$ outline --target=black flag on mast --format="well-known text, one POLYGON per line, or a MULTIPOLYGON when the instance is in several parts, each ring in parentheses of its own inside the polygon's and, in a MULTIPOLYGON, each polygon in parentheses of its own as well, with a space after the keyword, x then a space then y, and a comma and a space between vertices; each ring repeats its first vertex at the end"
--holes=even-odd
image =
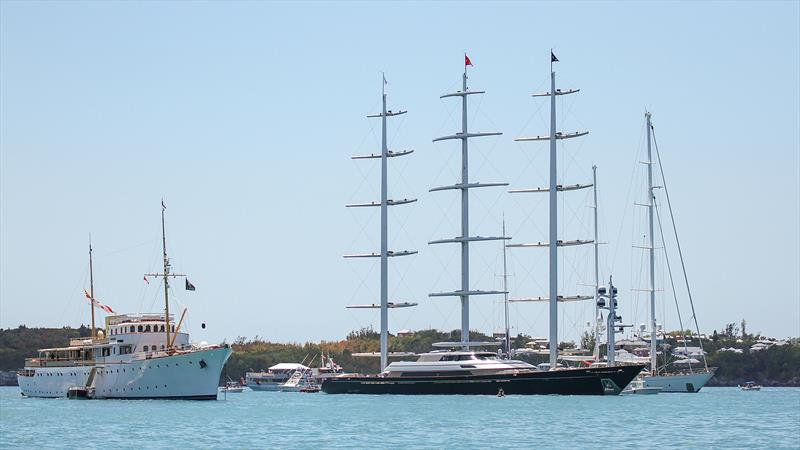
POLYGON ((189 291, 195 291, 195 287, 186 277, 185 282, 185 289, 189 291))
POLYGON ((552 50, 551 51, 551 62, 557 62, 559 61, 557 57, 554 54, 552 50))

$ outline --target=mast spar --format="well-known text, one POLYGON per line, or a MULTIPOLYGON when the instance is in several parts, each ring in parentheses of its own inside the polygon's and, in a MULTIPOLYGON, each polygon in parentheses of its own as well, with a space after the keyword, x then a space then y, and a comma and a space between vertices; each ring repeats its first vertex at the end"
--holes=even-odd
POLYGON ((473 241, 508 240, 506 236, 494 237, 470 236, 469 225, 469 189, 481 187, 500 186, 507 186, 509 183, 469 183, 469 165, 468 142, 469 138, 501 135, 501 132, 468 132, 468 120, 467 97, 471 95, 482 94, 486 91, 469 91, 467 84, 467 66, 472 64, 465 54, 465 62, 462 80, 462 90, 440 96, 440 98, 461 97, 462 103, 461 132, 433 139, 433 142, 448 140, 461 140, 461 182, 455 185, 432 188, 430 192, 445 190, 461 190, 461 235, 450 239, 444 239, 428 242, 428 244, 455 243, 461 244, 461 285, 459 290, 445 292, 431 293, 428 297, 459 297, 461 304, 461 340, 457 343, 438 343, 438 346, 459 346, 466 350, 472 345, 484 345, 487 343, 470 342, 469 333, 469 301, 471 296, 478 295, 489 295, 506 294, 508 291, 482 290, 470 290, 469 273, 469 243, 473 241))
POLYGON ((95 306, 93 284, 93 268, 92 253, 91 234, 89 234, 89 264, 90 286, 90 297, 91 319, 91 334, 92 338, 96 338, 95 311, 95 306))
POLYGON ((395 308, 416 306, 418 303, 406 302, 388 302, 388 258, 394 256, 403 256, 418 253, 414 251, 405 251, 393 252, 388 250, 388 206, 417 202, 417 199, 406 199, 396 200, 388 199, 388 158, 410 154, 413 150, 393 152, 388 149, 387 126, 387 118, 407 113, 405 110, 395 111, 387 110, 386 78, 384 73, 382 80, 382 113, 367 115, 368 118, 381 118, 382 128, 381 153, 361 156, 353 156, 352 159, 381 159, 381 198, 380 203, 349 204, 345 207, 365 207, 380 206, 381 226, 381 248, 379 253, 344 255, 345 258, 366 257, 380 257, 380 303, 368 305, 348 305, 347 308, 380 308, 380 366, 382 372, 388 364, 388 308, 395 308))
POLYGON ((186 277, 185 274, 170 273, 171 265, 167 253, 165 231, 165 213, 166 207, 162 198, 161 204, 162 208, 161 213, 162 243, 163 257, 163 273, 149 273, 145 274, 145 277, 162 277, 164 281, 165 321, 165 339, 166 337, 165 347, 168 352, 172 345, 172 340, 170 339, 171 331, 169 309, 169 278, 186 277))
MULTIPOLYGON (((511 359, 511 343, 509 321, 508 287, 507 284, 507 246, 503 244, 503 291, 505 291, 504 296, 504 311, 505 333, 505 339, 507 358, 511 359)), ((505 221, 504 215, 503 214, 502 227, 502 236, 506 236, 505 221)))
POLYGON ((532 94, 533 97, 550 97, 550 136, 539 136, 515 138, 515 141, 549 141, 549 186, 545 188, 511 190, 512 193, 534 192, 539 193, 547 192, 549 196, 549 239, 548 243, 524 244, 509 244, 509 247, 547 247, 549 255, 549 279, 548 288, 549 294, 547 298, 517 299, 511 301, 539 301, 546 300, 549 304, 549 361, 551 370, 557 366, 558 347, 558 303, 569 299, 580 300, 589 300, 595 296, 558 296, 558 247, 593 243, 593 240, 562 241, 558 240, 558 192, 587 188, 593 184, 577 185, 559 185, 557 179, 557 141, 587 135, 588 131, 569 133, 558 132, 556 124, 556 96, 578 93, 580 89, 570 89, 566 90, 556 89, 555 78, 553 63, 558 61, 551 48, 550 92, 532 94))
POLYGON ((654 210, 655 202, 652 167, 653 163, 651 141, 651 112, 646 112, 647 153, 648 153, 646 164, 648 173, 648 198, 647 209, 648 207, 649 245, 648 249, 649 257, 649 287, 650 301, 651 355, 651 371, 653 376, 658 375, 657 364, 657 328, 655 312, 655 260, 654 221, 654 210))
POLYGON ((598 302, 599 298, 598 290, 600 286, 599 281, 599 251, 598 228, 598 212, 597 189, 597 165, 592 165, 593 181, 593 214, 594 236, 594 274, 595 314, 595 343, 593 351, 595 358, 595 362, 599 362, 599 350, 600 346, 599 339, 601 323, 600 320, 600 307, 598 302))
POLYGON ((170 346, 170 332, 169 309, 169 285, 168 281, 170 265, 166 250, 165 227, 165 210, 166 208, 162 199, 161 221, 162 235, 163 261, 163 266, 165 311, 166 346, 168 350, 170 346))

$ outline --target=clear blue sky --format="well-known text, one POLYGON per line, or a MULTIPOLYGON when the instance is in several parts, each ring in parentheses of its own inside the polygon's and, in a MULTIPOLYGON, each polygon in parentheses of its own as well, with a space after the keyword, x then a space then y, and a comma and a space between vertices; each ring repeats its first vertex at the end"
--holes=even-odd
MULTIPOLYGON (((458 299, 429 299, 426 294, 458 287, 458 247, 426 245, 427 241, 459 235, 457 193, 428 193, 428 188, 457 182, 459 153, 455 142, 431 143, 432 138, 458 130, 458 103, 438 96, 459 87, 464 51, 471 56, 470 85, 488 93, 470 104, 471 129, 505 133, 473 144, 471 170, 475 181, 509 181, 515 189, 547 184, 547 144, 514 143, 513 136, 547 133, 547 105, 528 95, 547 86, 551 46, 562 62, 556 65, 559 86, 583 89, 559 103, 560 130, 590 130, 580 142, 563 141, 560 183, 588 182, 592 163, 599 165, 603 275, 614 274, 626 322, 644 323, 647 303, 631 289, 646 286, 640 252, 642 216, 631 204, 643 200, 643 111, 652 111, 702 329, 709 332, 746 317, 749 330, 777 336, 800 335, 800 9, 797 2, 525 3, 29 2, 1 1, 0 14, 0 327, 76 325, 87 322, 87 236, 94 237, 96 297, 120 311, 158 310, 162 302, 157 284, 145 285, 141 274, 159 267, 159 201, 166 198, 169 248, 176 270, 188 273, 198 291, 175 290, 175 303, 190 306, 190 328, 195 338, 212 341, 257 335, 281 342, 340 338, 353 329, 378 324, 378 311, 346 310, 343 305, 378 301, 378 261, 344 261, 341 254, 377 250, 379 211, 349 210, 343 204, 378 199, 380 171, 377 162, 349 160, 350 155, 378 150, 380 124, 363 116, 378 111, 382 70, 389 81, 390 107, 410 110, 390 124, 390 146, 417 150, 413 155, 391 161, 390 196, 420 198, 418 203, 391 209, 390 248, 420 250, 417 256, 392 259, 390 296, 397 301, 419 301, 420 307, 390 312, 390 329, 459 328, 458 299)), ((546 197, 510 195, 500 188, 472 193, 472 231, 484 235, 498 234, 503 212, 515 242, 547 240, 546 197)), ((546 254, 529 248, 510 254, 512 296, 546 295, 546 254)), ((563 195, 561 237, 591 238, 590 191, 563 195)), ((472 275, 474 288, 499 288, 501 252, 498 243, 474 244, 472 275)), ((590 248, 564 250, 562 293, 586 292, 591 279, 590 248)), ((526 304, 512 308, 514 331, 547 336, 545 306, 526 304)), ((472 328, 488 333, 501 327, 498 299, 473 299, 472 328)), ((594 306, 587 304, 563 307, 561 338, 577 337, 594 306)), ((670 290, 659 294, 659 322, 678 328, 670 290)), ((659 285, 668 284, 659 260, 659 285)))

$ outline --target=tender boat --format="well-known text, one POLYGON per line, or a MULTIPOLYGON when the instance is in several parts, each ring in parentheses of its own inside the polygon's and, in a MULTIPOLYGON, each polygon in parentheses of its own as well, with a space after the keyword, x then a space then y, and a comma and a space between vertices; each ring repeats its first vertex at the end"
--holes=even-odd
POLYGON ((761 386, 757 384, 753 381, 748 381, 743 385, 739 385, 739 389, 742 391, 759 391, 761 388, 761 386))
POLYGON ((652 395, 657 394, 663 389, 660 387, 648 387, 642 377, 636 377, 620 394, 629 395, 652 395))
POLYGON ((246 386, 239 382, 233 381, 228 381, 221 389, 222 392, 227 393, 242 393, 246 386))

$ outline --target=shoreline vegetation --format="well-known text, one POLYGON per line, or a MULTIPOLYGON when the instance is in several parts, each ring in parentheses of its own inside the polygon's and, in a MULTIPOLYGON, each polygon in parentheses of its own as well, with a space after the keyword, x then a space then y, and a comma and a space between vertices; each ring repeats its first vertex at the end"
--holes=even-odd
MULTIPOLYGON (((742 321, 741 326, 728 323, 721 333, 716 331, 702 341, 709 367, 718 367, 708 386, 736 386, 747 381, 754 381, 764 386, 800 386, 800 339, 796 338, 781 341, 746 332, 746 322, 742 321)), ((266 341, 257 336, 251 339, 239 337, 232 344, 234 351, 223 372, 221 381, 243 377, 247 371, 259 371, 281 362, 303 362, 307 365, 319 366, 321 352, 330 357, 347 372, 374 373, 379 372, 379 358, 353 356, 354 353, 378 352, 380 348, 378 333, 370 328, 350 332, 344 340, 313 343, 278 343, 266 341)), ((17 328, 0 329, 0 385, 16 385, 16 370, 22 368, 26 357, 35 356, 38 349, 65 346, 70 338, 89 337, 89 327, 69 328, 29 328, 22 325, 17 328)), ((460 340, 460 331, 445 332, 433 329, 390 335, 390 351, 419 353, 430 351, 434 342, 460 340)), ((679 337, 683 334, 679 331, 668 333, 660 344, 668 352, 684 347, 679 337)), ((534 339, 529 335, 519 334, 513 338, 512 349, 529 348, 534 339)), ((547 361, 546 355, 521 354, 514 357, 536 364, 547 361)), ((496 338, 472 331, 471 338, 488 341, 496 338)), ((576 348, 574 342, 563 342, 558 347, 565 350, 576 348)), ((591 336, 584 335, 580 346, 587 349, 591 336)), ((698 346, 695 338, 688 346, 698 346)))

